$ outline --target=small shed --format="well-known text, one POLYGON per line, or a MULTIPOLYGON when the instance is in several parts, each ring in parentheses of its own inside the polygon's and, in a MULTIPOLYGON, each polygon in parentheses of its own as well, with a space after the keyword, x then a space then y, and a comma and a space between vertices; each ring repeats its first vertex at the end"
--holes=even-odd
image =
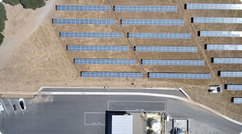
POLYGON ((112 115, 112 134, 133 134, 133 116, 131 115, 112 115))

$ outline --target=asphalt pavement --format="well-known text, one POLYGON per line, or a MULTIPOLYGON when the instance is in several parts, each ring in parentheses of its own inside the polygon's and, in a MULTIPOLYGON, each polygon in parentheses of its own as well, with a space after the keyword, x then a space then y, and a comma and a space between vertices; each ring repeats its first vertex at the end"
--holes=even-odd
POLYGON ((14 111, 11 105, 16 102, 17 99, 2 99, 0 100, 4 105, 5 110, 0 113, 0 131, 4 134, 71 134, 105 134, 105 111, 110 110, 126 110, 135 112, 164 111, 168 112, 173 118, 191 118, 191 125, 192 133, 201 134, 214 134, 214 132, 221 134, 238 134, 242 131, 242 127, 201 108, 179 100, 171 99, 162 97, 158 97, 134 95, 127 96, 121 95, 38 95, 31 99, 25 99, 27 110, 22 111, 18 105, 16 111, 14 111))

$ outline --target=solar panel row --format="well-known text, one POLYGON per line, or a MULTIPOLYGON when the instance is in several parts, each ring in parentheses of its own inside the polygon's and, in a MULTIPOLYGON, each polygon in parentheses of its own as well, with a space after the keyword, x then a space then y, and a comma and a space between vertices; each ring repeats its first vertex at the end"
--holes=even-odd
POLYGON ((71 45, 67 45, 67 50, 70 51, 129 51, 129 47, 127 46, 85 46, 71 45))
POLYGON ((113 19, 58 19, 54 18, 53 20, 53 24, 92 24, 107 25, 113 25, 115 24, 115 20, 113 19))
POLYGON ((242 98, 233 98, 233 103, 242 103, 242 98))
POLYGON ((146 20, 142 19, 138 20, 140 19, 122 19, 121 22, 122 25, 184 25, 184 20, 153 20, 145 19, 146 20))
POLYGON ((122 38, 122 33, 105 33, 89 32, 60 32, 60 37, 67 37, 82 38, 122 38))
POLYGON ((193 19, 192 17, 193 23, 242 23, 242 18, 226 18, 212 17, 194 17, 193 19))
POLYGON ((207 37, 242 37, 242 32, 240 31, 200 31, 198 34, 198 36, 207 37))
POLYGON ((189 39, 191 38, 191 34, 189 33, 128 33, 128 38, 148 38, 152 39, 150 38, 163 39, 189 39))
POLYGON ((211 74, 205 74, 189 73, 150 73, 148 74, 149 78, 159 78, 174 79, 211 79, 211 74))
POLYGON ((56 10, 72 11, 110 11, 110 6, 106 6, 94 5, 56 5, 56 10))
POLYGON ((209 44, 205 46, 207 50, 242 50, 242 45, 241 45, 237 44, 239 45, 226 44, 220 45, 222 44, 209 44))
POLYGON ((177 11, 177 7, 175 6, 114 6, 114 11, 133 11, 148 12, 175 12, 177 11))
POLYGON ((240 71, 220 71, 219 74, 220 77, 242 77, 242 72, 240 71))
POLYGON ((185 7, 185 9, 207 9, 222 10, 242 10, 242 4, 197 4, 189 3, 191 4, 186 4, 185 7))
POLYGON ((227 90, 242 90, 242 85, 227 85, 227 90))
POLYGON ((81 72, 81 76, 84 77, 109 77, 124 78, 142 78, 143 76, 143 74, 142 73, 130 72, 81 72))
POLYGON ((135 65, 136 63, 137 62, 133 59, 74 59, 74 63, 77 64, 109 64, 122 65, 120 64, 125 65, 135 65))
POLYGON ((142 64, 147 65, 179 65, 194 66, 204 66, 204 61, 202 60, 152 60, 142 59, 142 64))
POLYGON ((135 51, 142 52, 197 52, 197 47, 177 47, 161 46, 135 46, 135 51))
POLYGON ((241 64, 242 62, 242 58, 214 58, 212 59, 213 63, 217 63, 228 64, 241 64))

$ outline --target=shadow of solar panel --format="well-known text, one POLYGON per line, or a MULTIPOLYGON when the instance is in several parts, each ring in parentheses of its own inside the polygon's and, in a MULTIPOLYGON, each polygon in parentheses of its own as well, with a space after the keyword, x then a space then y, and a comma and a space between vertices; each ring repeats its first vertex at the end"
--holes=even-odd
POLYGON ((221 75, 218 76, 223 77, 242 77, 242 72, 240 71, 220 71, 217 73, 221 75))
POLYGON ((130 72, 81 72, 81 76, 84 77, 107 77, 122 78, 142 78, 143 74, 142 76, 142 73, 130 72))
POLYGON ((179 65, 190 66, 204 66, 204 61, 202 60, 150 60, 142 59, 142 64, 145 65, 177 65, 181 66, 179 65))
POLYGON ((238 45, 226 44, 220 45, 222 44, 207 44, 207 48, 205 49, 210 50, 242 50, 242 45, 238 45))
POLYGON ((58 19, 54 18, 53 20, 53 24, 89 24, 104 25, 113 25, 115 24, 115 20, 113 19, 58 19))
POLYGON ((242 90, 242 85, 227 85, 227 90, 242 90))
POLYGON ((211 74, 206 74, 190 73, 150 73, 148 74, 149 78, 157 78, 172 79, 211 79, 211 74))
POLYGON ((89 32, 60 32, 60 37, 64 37, 75 38, 122 38, 122 33, 105 33, 89 32))
POLYGON ((136 63, 137 62, 133 59, 74 59, 74 63, 77 64, 109 64, 124 65, 135 65, 136 63))
POLYGON ((135 46, 135 51, 142 52, 197 52, 197 47, 176 47, 160 46, 135 46))
POLYGON ((198 36, 205 37, 242 37, 242 31, 200 31, 200 35, 198 36))
POLYGON ((184 20, 151 20, 145 19, 147 20, 130 19, 122 19, 121 22, 122 20, 122 25, 184 25, 184 20))
POLYGON ((242 103, 242 98, 233 98, 233 103, 242 103))
POLYGON ((242 64, 242 58, 213 58, 213 63, 229 64, 242 64))
POLYGON ((129 51, 129 47, 127 46, 83 46, 71 45, 67 45, 67 50, 70 51, 129 51))
POLYGON ((226 18, 212 17, 194 17, 193 19, 193 23, 242 23, 242 18, 226 18))
POLYGON ((110 11, 110 6, 106 6, 94 5, 56 5, 56 10, 71 11, 110 11))
POLYGON ((144 38, 153 39, 151 38, 160 39, 189 39, 191 38, 191 34, 189 33, 128 33, 128 38, 144 38))
POLYGON ((217 10, 242 10, 242 4, 197 4, 189 3, 191 4, 186 4, 185 9, 202 9, 204 10, 208 9, 212 10, 210 9, 217 10))
POLYGON ((175 12, 177 11, 177 7, 175 6, 114 6, 114 11, 127 11, 131 12, 129 11, 144 12, 175 12))

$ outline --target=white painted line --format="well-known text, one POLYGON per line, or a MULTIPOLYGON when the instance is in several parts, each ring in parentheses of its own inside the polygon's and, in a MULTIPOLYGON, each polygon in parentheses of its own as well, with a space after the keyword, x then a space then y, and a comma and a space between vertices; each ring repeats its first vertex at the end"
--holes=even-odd
POLYGON ((148 93, 132 92, 100 92, 41 92, 40 95, 129 95, 138 96, 138 95, 142 96, 146 96, 161 97, 170 98, 183 101, 200 107, 205 109, 219 116, 236 124, 242 126, 242 123, 232 119, 206 106, 193 101, 188 99, 171 95, 158 94, 152 93, 148 93))
POLYGON ((9 102, 11 107, 12 107, 15 114, 16 114, 16 110, 15 112, 12 104, 10 100, 8 99, 9 102))
POLYGON ((16 100, 17 103, 22 113, 24 114, 23 110, 22 109, 20 106, 19 102, 16 100))
POLYGON ((97 123, 91 124, 87 124, 86 121, 86 114, 104 114, 105 117, 105 112, 84 112, 84 125, 98 126, 105 126, 105 124, 97 123))
POLYGON ((1 101, 7 112, 9 115, 9 113, 5 105, 2 100, 1 98, 1 101))
MULTIPOLYGON (((108 101, 108 110, 110 110, 109 107, 110 106, 109 103, 112 102, 143 102, 143 103, 147 102, 160 103, 165 104, 165 112, 167 108, 166 101, 108 101)), ((151 111, 149 110, 139 109, 135 109, 136 112, 137 111, 151 111)), ((131 110, 124 109, 120 110, 116 110, 119 111, 134 111, 134 110, 131 110)), ((164 112, 163 110, 162 112, 164 112)))

